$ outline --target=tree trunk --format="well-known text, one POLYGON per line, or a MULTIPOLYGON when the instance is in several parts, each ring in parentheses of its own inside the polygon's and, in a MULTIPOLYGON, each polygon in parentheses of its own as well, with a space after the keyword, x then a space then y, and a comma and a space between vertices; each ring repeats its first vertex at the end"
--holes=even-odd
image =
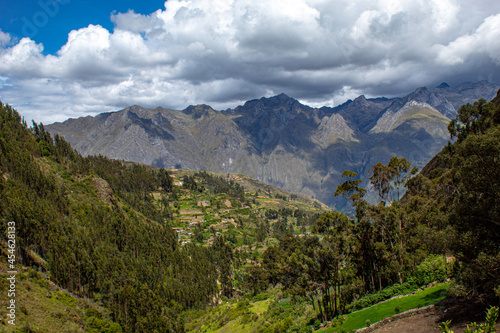
POLYGON ((321 320, 322 322, 326 320, 325 319, 323 312, 322 305, 317 292, 316 291, 316 296, 318 304, 318 306, 320 314, 321 320))

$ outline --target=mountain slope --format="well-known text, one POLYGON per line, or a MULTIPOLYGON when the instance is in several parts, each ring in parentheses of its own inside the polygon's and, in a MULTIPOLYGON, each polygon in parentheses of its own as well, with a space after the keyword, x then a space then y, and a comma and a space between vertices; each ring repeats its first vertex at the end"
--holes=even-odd
POLYGON ((46 126, 51 133, 58 133, 64 137, 84 155, 101 154, 114 158, 134 161, 167 168, 179 168, 242 173, 290 191, 314 196, 327 204, 342 208, 346 202, 333 196, 333 191, 340 181, 342 172, 347 169, 357 172, 366 183, 368 168, 380 161, 385 163, 394 155, 408 158, 412 164, 421 167, 446 144, 448 137, 447 128, 448 116, 455 112, 450 109, 460 100, 475 100, 477 94, 484 93, 486 98, 493 98, 489 94, 500 85, 481 82, 476 84, 465 84, 454 88, 443 85, 432 90, 421 88, 402 98, 389 99, 385 98, 367 99, 363 96, 334 108, 311 108, 284 94, 272 97, 249 101, 237 108, 219 112, 205 105, 191 106, 182 111, 157 108, 153 110, 135 106, 117 112, 71 120, 46 126))
MULTIPOLYGON (((243 175, 214 174, 189 170, 176 170, 169 173, 164 169, 97 156, 83 157, 57 135, 53 139, 41 124, 29 128, 16 111, 0 102, 0 226, 3 249, 0 253, 0 273, 4 277, 10 276, 6 262, 10 263, 9 270, 19 270, 17 302, 19 325, 26 323, 26 328, 39 329, 49 332, 59 332, 64 320, 73 331, 105 332, 184 332, 181 311, 217 303, 222 295, 230 297, 232 293, 232 264, 255 261, 262 251, 261 246, 265 240, 288 232, 305 234, 320 214, 329 208, 316 200, 302 195, 295 195, 243 175), (83 300, 92 299, 105 309, 106 318, 91 318, 103 316, 94 310, 84 312, 72 298, 64 296, 62 302, 48 299, 62 297, 56 288, 66 289, 83 300), (32 297, 27 297, 31 282, 37 282, 44 289, 49 289, 48 277, 52 293, 35 288, 32 297), (6 245, 12 238, 15 234, 15 250, 6 245), (22 265, 38 270, 25 274, 22 265), (53 318, 44 322, 40 313, 53 318), (71 303, 61 311, 65 301, 71 303)), ((167 122, 192 118, 182 112, 163 118, 160 108, 149 118, 152 111, 135 107, 121 112, 97 117, 100 122, 88 117, 90 131, 100 132, 100 126, 112 131, 118 128, 112 118, 119 117, 128 129, 146 130, 154 138, 161 136, 167 140, 176 132, 167 122), (162 128, 156 127, 161 120, 164 124, 162 128)), ((1 303, 8 302, 8 280, 0 284, 2 292, 1 303)), ((202 118, 215 111, 202 107, 193 111, 202 118)), ((203 136, 203 129, 199 128, 197 133, 203 136)), ((192 124, 185 120, 185 127, 192 124)))

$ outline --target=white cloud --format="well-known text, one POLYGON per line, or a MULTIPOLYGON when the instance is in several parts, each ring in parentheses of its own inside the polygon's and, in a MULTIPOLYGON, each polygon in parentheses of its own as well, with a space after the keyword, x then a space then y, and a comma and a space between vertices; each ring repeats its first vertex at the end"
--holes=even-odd
POLYGON ((408 92, 419 86, 437 83, 457 74, 471 79, 494 72, 500 74, 500 4, 487 0, 355 0, 290 0, 285 3, 280 0, 168 0, 163 8, 145 16, 132 11, 111 15, 116 28, 111 32, 100 26, 92 25, 73 31, 68 36, 68 42, 54 55, 43 55, 43 45, 27 38, 13 42, 8 33, 0 32, 0 99, 12 104, 28 117, 47 122, 93 113, 115 110, 132 104, 184 108, 190 104, 206 103, 220 109, 236 106, 248 99, 283 92, 312 105, 330 105, 362 93, 373 96, 408 92))
POLYGON ((473 33, 458 37, 447 45, 438 46, 437 49, 439 50, 438 59, 442 64, 449 65, 455 65, 463 63, 471 56, 480 53, 487 54, 493 62, 500 65, 500 14, 497 14, 487 17, 484 21, 473 33))
POLYGON ((0 31, 0 47, 3 47, 9 44, 11 40, 10 34, 6 33, 1 30, 0 31))

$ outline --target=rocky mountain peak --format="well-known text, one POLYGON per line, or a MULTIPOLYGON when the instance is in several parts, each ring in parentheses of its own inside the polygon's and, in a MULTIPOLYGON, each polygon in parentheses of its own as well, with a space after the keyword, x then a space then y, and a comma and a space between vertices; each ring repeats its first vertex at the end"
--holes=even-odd
POLYGON ((451 86, 449 85, 445 82, 443 82, 435 88, 440 89, 448 88, 451 86))
POLYGON ((240 172, 295 192, 310 194, 331 205, 338 203, 331 193, 341 181, 341 173, 345 170, 353 170, 362 175, 363 182, 367 181, 367 172, 372 165, 380 161, 386 163, 391 156, 407 157, 414 165, 421 166, 447 143, 448 138, 447 127, 449 120, 443 114, 455 117, 458 106, 482 98, 491 100, 499 89, 500 85, 486 82, 475 84, 469 83, 457 86, 428 89, 423 87, 402 98, 367 98, 363 95, 334 108, 312 108, 285 94, 251 100, 238 107, 221 112, 216 111, 207 105, 192 105, 181 111, 160 108, 150 109, 135 105, 120 111, 82 118, 46 126, 49 131, 63 136, 79 151, 85 154, 102 154, 109 157, 139 162, 167 168, 201 169, 219 172, 240 172))
MULTIPOLYGON (((388 111, 378 120, 376 125, 371 130, 372 133, 390 132, 392 131, 405 122, 413 118, 419 114, 433 114, 437 117, 442 117, 443 119, 447 119, 446 117, 442 116, 438 110, 428 103, 420 100, 409 99, 403 106, 398 109, 395 109, 394 106, 388 111)), ((422 97, 422 95, 414 94, 418 97, 422 97)))
POLYGON ((303 106, 298 100, 294 99, 283 93, 272 97, 266 98, 261 98, 259 101, 262 107, 269 109, 270 111, 275 110, 294 111, 303 106))
POLYGON ((366 98, 365 95, 360 95, 359 97, 355 98, 352 102, 351 108, 352 107, 361 107, 365 106, 369 104, 369 102, 366 98))
POLYGON ((193 118, 197 119, 203 117, 201 116, 206 116, 215 111, 212 107, 209 106, 204 104, 200 104, 202 105, 191 105, 186 108, 187 109, 182 110, 183 113, 193 116, 193 118))
POLYGON ((354 135, 354 131, 350 128, 344 118, 339 114, 333 114, 329 117, 325 116, 322 120, 314 134, 314 138, 320 145, 324 149, 328 148, 331 145, 338 141, 339 139, 348 142, 354 141, 358 142, 354 135))
POLYGON ((276 99, 282 101, 287 101, 292 100, 297 101, 293 98, 292 98, 284 93, 281 93, 277 95, 269 98, 270 99, 276 99))
POLYGON ((430 99, 431 98, 435 97, 433 93, 426 87, 421 87, 417 89, 407 97, 407 100, 411 100, 415 101, 424 102, 430 99))

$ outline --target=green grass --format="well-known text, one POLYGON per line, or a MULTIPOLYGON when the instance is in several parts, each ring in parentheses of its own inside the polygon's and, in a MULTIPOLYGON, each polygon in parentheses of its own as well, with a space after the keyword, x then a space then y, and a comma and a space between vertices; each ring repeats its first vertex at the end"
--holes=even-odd
MULTIPOLYGON (((19 264, 18 268, 19 272, 16 276, 16 303, 17 307, 16 316, 16 326, 7 323, 6 307, 0 309, 0 332, 103 332, 103 326, 112 324, 108 317, 107 311, 92 301, 84 298, 79 298, 45 279, 32 270, 27 270, 19 264), (94 314, 97 314, 104 319, 88 316, 84 313, 86 308, 91 308, 94 314)), ((5 304, 8 300, 6 291, 8 274, 0 273, 0 303, 5 304)), ((0 257, 0 269, 6 272, 6 264, 5 257, 0 257)))
POLYGON ((365 309, 346 315, 347 319, 342 325, 325 330, 323 332, 335 332, 341 328, 347 331, 358 329, 367 326, 365 321, 369 320, 372 324, 388 317, 396 314, 395 309, 397 306, 401 310, 398 312, 403 312, 412 309, 434 304, 447 296, 447 290, 448 284, 439 284, 417 294, 380 303, 369 308, 365 309))
POLYGON ((258 301, 253 303, 251 308, 250 309, 250 310, 252 313, 261 314, 267 311, 269 307, 269 304, 274 300, 270 299, 268 299, 266 300, 258 301))

